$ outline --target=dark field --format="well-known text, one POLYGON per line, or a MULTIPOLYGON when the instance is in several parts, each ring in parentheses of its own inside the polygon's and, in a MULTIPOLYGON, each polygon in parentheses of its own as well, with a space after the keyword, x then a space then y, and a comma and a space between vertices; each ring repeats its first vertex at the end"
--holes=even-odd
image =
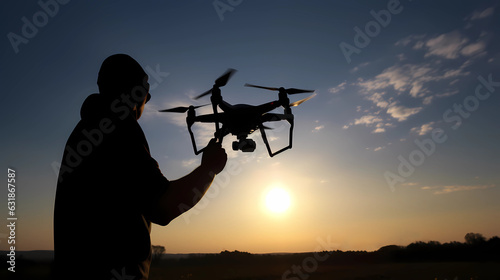
MULTIPOLYGON (((303 280, 307 279, 314 280, 332 279, 345 280, 393 279, 412 280, 500 280, 500 261, 472 262, 378 262, 374 263, 363 261, 336 264, 329 258, 323 262, 317 262, 317 266, 309 259, 304 264, 304 260, 313 254, 300 254, 298 255, 265 255, 253 256, 249 259, 241 260, 225 260, 213 257, 198 257, 186 259, 176 259, 162 260, 152 265, 150 276, 150 280, 171 279, 212 279, 265 280, 278 279, 303 280)), ((0 273, 0 279, 50 279, 50 262, 40 262, 36 263, 23 261, 16 265, 16 273, 8 272, 5 266, 0 273)))
POLYGON ((242 264, 227 266, 229 265, 222 265, 182 267, 154 267, 150 275, 150 280, 171 279, 225 279, 254 280, 289 279, 309 279, 314 280, 333 279, 346 280, 391 279, 414 280, 433 279, 441 280, 445 279, 452 280, 459 280, 500 279, 500 263, 436 263, 394 263, 372 264, 332 265, 319 265, 317 271, 310 273, 305 273, 302 277, 298 274, 282 278, 285 271, 290 269, 291 264, 272 264, 248 265, 242 264))
MULTIPOLYGON (((158 264, 153 266, 150 275, 150 280, 171 279, 219 279, 258 280, 285 279, 302 280, 306 279, 315 280, 331 279, 346 280, 396 279, 407 280, 422 280, 426 279, 433 280, 500 280, 500 262, 434 262, 412 263, 346 264, 341 265, 327 264, 319 264, 316 271, 309 273, 303 271, 302 277, 296 274, 283 278, 283 273, 296 264, 277 261, 277 263, 243 264, 220 264, 183 266, 162 265, 158 264)), ((19 267, 16 273, 8 272, 5 268, 0 274, 0 279, 50 279, 50 266, 41 264, 36 265, 32 264, 23 268, 19 267)))

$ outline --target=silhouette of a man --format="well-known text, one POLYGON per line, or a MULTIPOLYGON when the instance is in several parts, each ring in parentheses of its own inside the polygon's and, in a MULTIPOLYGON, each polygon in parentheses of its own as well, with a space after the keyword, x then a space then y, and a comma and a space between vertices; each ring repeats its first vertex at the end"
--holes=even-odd
POLYGON ((224 169, 227 159, 226 153, 219 143, 211 141, 202 156, 201 165, 189 174, 177 180, 169 181, 162 174, 156 161, 151 157, 145 136, 137 121, 141 117, 145 104, 150 100, 148 77, 142 67, 129 55, 117 54, 104 59, 98 77, 99 94, 92 94, 84 102, 81 109, 81 119, 69 137, 64 152, 58 180, 54 212, 55 275, 60 279, 148 279, 151 258, 151 246, 150 237, 151 223, 165 225, 202 199, 194 194, 206 192, 215 176, 224 169))

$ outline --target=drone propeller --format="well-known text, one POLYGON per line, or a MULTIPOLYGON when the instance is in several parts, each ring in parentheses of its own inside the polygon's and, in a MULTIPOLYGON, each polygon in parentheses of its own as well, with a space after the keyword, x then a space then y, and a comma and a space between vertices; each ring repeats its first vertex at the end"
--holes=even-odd
POLYGON ((278 91, 279 89, 280 88, 272 87, 267 87, 261 86, 245 83, 245 85, 243 86, 252 87, 264 89, 275 91, 278 91))
POLYGON ((308 97, 292 103, 288 106, 292 107, 297 106, 310 99, 314 97, 315 96, 317 95, 315 94, 312 95, 308 97))
POLYGON ((159 112, 170 112, 179 113, 183 113, 187 112, 190 108, 190 107, 194 107, 192 108, 195 109, 205 106, 209 105, 211 104, 206 104, 204 105, 196 106, 182 107, 184 106, 172 108, 171 109, 159 110, 159 112))
POLYGON ((228 81, 231 77, 237 70, 230 68, 229 68, 226 72, 215 81, 215 85, 219 86, 217 87, 222 87, 226 85, 228 81))
POLYGON ((226 85, 228 81, 231 77, 237 70, 230 68, 225 72, 225 73, 215 80, 215 83, 212 89, 210 89, 203 93, 193 98, 195 100, 196 100, 211 93, 214 88, 217 88, 222 87, 226 85))
POLYGON ((211 93, 212 89, 209 90, 203 93, 198 96, 197 96, 192 99, 196 100, 207 95, 211 93))
POLYGON ((245 86, 250 87, 252 87, 264 89, 274 91, 278 91, 281 89, 286 90, 284 91, 288 94, 294 94, 303 93, 314 92, 314 90, 308 90, 293 88, 284 89, 284 88, 271 87, 267 87, 250 84, 246 83, 245 86))
POLYGON ((308 90, 293 88, 290 88, 286 89, 286 91, 288 94, 308 93, 314 92, 314 90, 308 90))

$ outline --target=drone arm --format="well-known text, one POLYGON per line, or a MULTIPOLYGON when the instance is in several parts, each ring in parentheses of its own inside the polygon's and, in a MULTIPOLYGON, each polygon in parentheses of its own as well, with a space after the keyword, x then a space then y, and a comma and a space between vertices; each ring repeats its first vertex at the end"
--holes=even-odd
MULTIPOLYGON (((214 114, 208 114, 206 115, 200 115, 193 118, 193 122, 209 123, 213 123, 216 122, 216 118, 214 114)), ((224 114, 225 113, 218 113, 218 119, 221 120, 225 117, 224 114)))
POLYGON ((266 122, 277 121, 286 120, 290 122, 290 120, 293 120, 293 115, 291 114, 281 114, 271 113, 267 113, 262 116, 262 122, 266 122))
POLYGON ((273 110, 281 106, 281 103, 278 101, 273 101, 260 105, 256 106, 256 111, 261 112, 261 114, 264 114, 273 110))

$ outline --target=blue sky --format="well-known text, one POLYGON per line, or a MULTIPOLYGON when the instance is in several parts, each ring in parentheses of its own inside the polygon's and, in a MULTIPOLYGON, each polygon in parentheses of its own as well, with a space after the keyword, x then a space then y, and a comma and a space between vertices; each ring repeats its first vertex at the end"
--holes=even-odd
MULTIPOLYGON (((317 238, 331 238, 339 249, 371 250, 387 244, 407 244, 416 240, 462 241, 466 232, 479 232, 487 236, 499 235, 499 143, 500 138, 498 109, 500 72, 498 1, 405 1, 130 1, 124 3, 117 1, 42 1, 47 7, 36 2, 2 2, 2 66, 0 70, 4 89, 0 99, 5 108, 0 113, 2 137, 0 146, 4 168, 11 167, 17 171, 18 239, 21 250, 52 249, 52 214, 58 165, 68 136, 78 121, 80 106, 88 95, 97 91, 96 78, 101 62, 112 53, 128 53, 149 72, 152 97, 140 122, 146 134, 152 154, 168 179, 182 177, 200 163, 200 157, 193 154, 183 115, 161 114, 157 110, 182 105, 209 103, 209 99, 194 101, 190 98, 210 89, 214 80, 229 67, 239 70, 222 91, 225 100, 231 103, 259 104, 277 99, 272 92, 243 87, 244 83, 315 89, 318 96, 294 109, 296 120, 294 149, 270 159, 257 131, 253 136, 258 146, 252 155, 231 151, 229 136, 225 142, 231 168, 223 172, 202 204, 165 227, 155 227, 152 234, 153 243, 164 245, 171 253, 240 250, 253 252, 310 251, 315 249, 317 238), (287 190, 291 198, 291 207, 281 215, 270 214, 261 203, 266 192, 277 185, 287 190), (353 51, 347 56, 340 45, 353 51)), ((270 141, 275 150, 286 143, 286 127, 278 123, 270 141)), ((199 127, 197 131, 202 142, 212 133, 211 127, 199 127)), ((0 249, 6 249, 5 235, 0 235, 0 249)), ((290 97, 294 102, 308 95, 290 97)))

